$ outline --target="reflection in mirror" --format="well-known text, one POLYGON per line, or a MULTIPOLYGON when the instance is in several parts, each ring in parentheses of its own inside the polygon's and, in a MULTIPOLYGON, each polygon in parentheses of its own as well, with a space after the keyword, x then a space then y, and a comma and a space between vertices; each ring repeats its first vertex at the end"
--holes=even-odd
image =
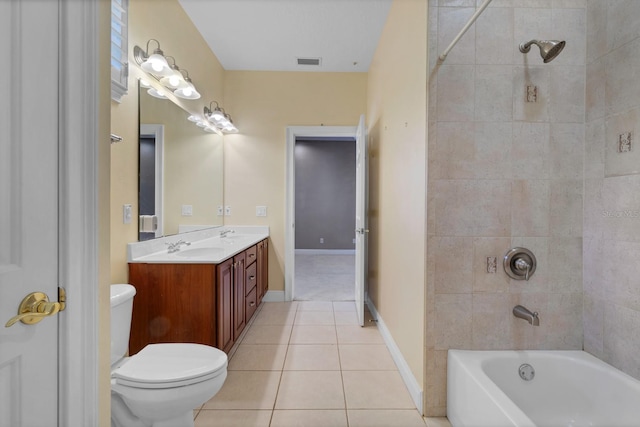
POLYGON ((171 101, 150 96, 145 87, 139 87, 139 121, 140 125, 139 174, 139 241, 178 233, 185 230, 219 226, 223 225, 223 217, 217 215, 218 207, 223 207, 223 137, 213 133, 208 133, 187 120, 189 114, 171 101))

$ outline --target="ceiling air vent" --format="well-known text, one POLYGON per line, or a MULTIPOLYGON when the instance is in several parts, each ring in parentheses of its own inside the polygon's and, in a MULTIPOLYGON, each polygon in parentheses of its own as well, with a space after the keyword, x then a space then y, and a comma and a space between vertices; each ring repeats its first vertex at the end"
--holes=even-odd
POLYGON ((297 58, 297 64, 300 65, 320 66, 321 60, 321 58, 297 58))

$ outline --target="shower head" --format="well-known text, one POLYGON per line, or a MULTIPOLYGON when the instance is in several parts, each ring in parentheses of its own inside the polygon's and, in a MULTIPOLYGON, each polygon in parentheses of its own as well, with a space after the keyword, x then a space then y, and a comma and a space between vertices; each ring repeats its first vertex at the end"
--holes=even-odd
POLYGON ((566 43, 565 41, 551 40, 544 40, 540 41, 536 40, 532 40, 528 42, 519 44, 519 48, 520 52, 524 53, 528 53, 532 44, 537 45, 540 49, 540 54, 543 59, 544 63, 547 63, 554 59, 563 49, 566 43))

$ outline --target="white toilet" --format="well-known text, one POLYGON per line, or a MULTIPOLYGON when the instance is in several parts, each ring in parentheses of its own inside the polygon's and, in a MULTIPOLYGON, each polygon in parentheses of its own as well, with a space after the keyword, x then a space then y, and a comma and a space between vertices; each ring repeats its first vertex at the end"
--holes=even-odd
POLYGON ((111 422, 113 427, 194 427, 193 410, 207 401, 220 390, 227 376, 227 355, 219 349, 205 345, 176 343, 166 344, 150 344, 131 357, 125 357, 128 347, 134 295, 136 291, 133 286, 126 284, 111 285, 111 422))

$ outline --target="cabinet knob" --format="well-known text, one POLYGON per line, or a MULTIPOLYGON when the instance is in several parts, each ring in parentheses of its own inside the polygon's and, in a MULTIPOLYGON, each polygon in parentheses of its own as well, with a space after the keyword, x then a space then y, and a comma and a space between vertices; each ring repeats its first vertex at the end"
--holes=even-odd
POLYGON ((250 281, 251 280, 254 280, 255 278, 255 276, 251 275, 253 276, 249 276, 250 281))
POLYGON ((256 306, 254 305, 257 304, 253 301, 251 301, 249 305, 250 305, 250 307, 256 306))

